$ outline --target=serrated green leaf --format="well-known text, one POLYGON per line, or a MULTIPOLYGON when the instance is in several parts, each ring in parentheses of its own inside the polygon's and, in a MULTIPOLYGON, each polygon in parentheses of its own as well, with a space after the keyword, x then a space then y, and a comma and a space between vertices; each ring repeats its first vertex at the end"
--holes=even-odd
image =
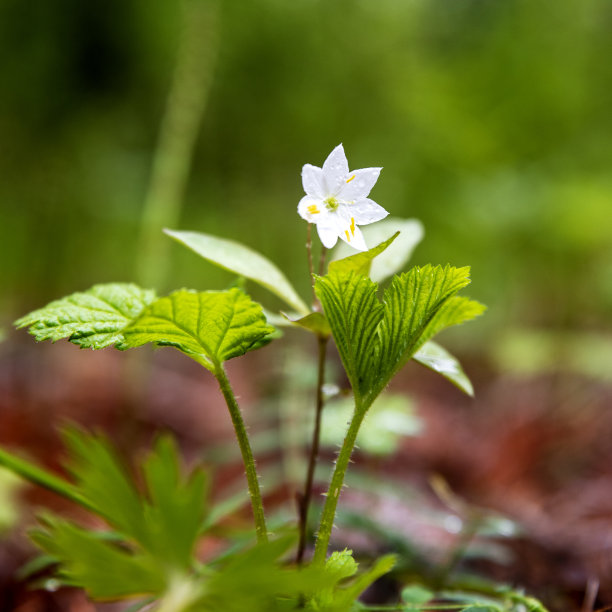
MULTIPOLYGON (((361 228, 367 244, 380 244, 395 232, 400 231, 399 235, 389 247, 372 261, 369 277, 376 282, 380 282, 401 270, 409 260, 415 247, 421 242, 424 232, 422 223, 415 219, 401 219, 393 217, 389 217, 381 221, 361 228)), ((340 243, 334 253, 334 259, 340 259, 346 257, 352 252, 352 248, 344 242, 339 241, 340 243)))
POLYGON ((418 584, 415 584, 406 586, 402 589, 401 596, 402 601, 409 604, 420 605, 424 604, 430 601, 434 598, 434 593, 430 590, 418 584))
POLYGON ((157 442, 153 452, 142 466, 151 503, 146 506, 146 516, 149 546, 158 558, 164 559, 173 566, 188 570, 191 564, 193 549, 199 535, 206 511, 207 481, 205 474, 200 470, 194 471, 186 482, 181 479, 177 445, 171 437, 163 436, 157 442))
POLYGON ((125 347, 136 347, 150 342, 160 345, 172 346, 182 351, 213 372, 221 363, 264 345, 275 330, 268 324, 260 306, 237 288, 226 291, 211 291, 198 293, 185 290, 178 291, 156 301, 146 308, 138 319, 124 330, 125 347))
POLYGON ((463 370, 458 360, 445 349, 441 346, 434 342, 428 341, 414 354, 413 359, 428 368, 440 374, 468 395, 473 397, 473 387, 471 382, 463 370))
POLYGON ((151 556, 134 553, 97 537, 96 534, 80 528, 62 519, 47 516, 45 528, 33 530, 30 535, 34 542, 55 559, 61 565, 57 575, 63 584, 85 588, 92 597, 102 599, 115 598, 138 594, 157 594, 163 592, 166 586, 166 578, 160 566, 151 556))
POLYGON ((100 349, 114 345, 121 346, 123 339, 122 332, 125 327, 141 314, 144 308, 155 299, 155 291, 143 289, 133 284, 112 283, 96 285, 84 292, 79 292, 53 302, 17 320, 14 324, 19 328, 29 327, 29 331, 38 341, 47 340, 56 341, 65 338, 82 348, 100 349))
POLYGON ((322 337, 326 338, 331 335, 331 330, 324 314, 320 312, 313 312, 304 317, 294 318, 288 314, 283 314, 287 321, 314 333, 322 337))
POLYGON ((364 573, 357 576, 357 578, 351 583, 349 587, 340 591, 335 598, 335 603, 344 606, 352 604, 365 590, 379 578, 390 571, 395 565, 397 561, 396 555, 386 555, 376 560, 371 568, 364 573))
POLYGON ((417 351, 429 339, 444 328, 464 322, 483 312, 484 307, 477 302, 454 295, 469 283, 469 268, 433 267, 428 265, 422 268, 416 267, 404 274, 395 277, 385 292, 382 305, 376 297, 377 285, 365 276, 334 269, 325 277, 316 278, 315 289, 322 304, 356 399, 360 405, 369 406, 393 376, 417 351))
POLYGON ((70 458, 66 466, 76 481, 79 493, 87 502, 90 507, 113 527, 145 546, 150 542, 144 521, 144 506, 131 478, 114 450, 105 437, 88 433, 75 427, 63 430, 63 439, 69 451, 70 458))
POLYGON ((342 551, 336 551, 332 553, 325 563, 325 570, 329 573, 334 576, 337 581, 343 580, 356 574, 358 569, 358 564, 353 557, 352 550, 346 549, 342 551))
POLYGON ((329 273, 348 274, 346 273, 354 272, 359 275, 368 276, 373 260, 387 249, 394 241, 398 236, 400 232, 395 232, 391 237, 372 248, 366 251, 356 253, 345 258, 333 261, 329 265, 329 273))
POLYGON ((166 234, 192 250, 205 259, 225 269, 245 277, 264 287, 276 295, 291 307, 304 315, 308 314, 310 310, 284 275, 271 261, 259 253, 237 242, 198 232, 184 231, 177 231, 165 229, 166 234))

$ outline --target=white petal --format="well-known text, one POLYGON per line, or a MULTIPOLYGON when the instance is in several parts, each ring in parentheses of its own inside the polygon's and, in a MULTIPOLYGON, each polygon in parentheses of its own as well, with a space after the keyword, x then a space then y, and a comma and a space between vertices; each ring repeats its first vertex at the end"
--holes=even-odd
POLYGON ((353 171, 349 173, 344 182, 338 195, 339 198, 346 201, 351 201, 367 197, 379 177, 382 168, 366 168, 353 171))
POLYGON ((363 198, 358 200, 353 204, 344 207, 355 219, 357 225, 365 225, 379 221, 384 218, 389 214, 384 208, 372 200, 367 198, 363 198))
POLYGON ((353 226, 352 230, 350 227, 346 229, 340 234, 340 238, 350 246, 360 251, 364 251, 368 250, 365 240, 361 231, 357 226, 353 226))
POLYGON ((302 181, 304 190, 307 195, 323 199, 326 195, 323 180, 323 172, 321 168, 309 164, 305 164, 302 169, 302 181))
POLYGON ((336 228, 322 225, 317 225, 317 229, 319 237, 322 243, 325 247, 329 249, 333 247, 336 243, 338 238, 338 233, 336 228))
POLYGON ((332 151, 323 164, 322 171, 328 195, 336 195, 343 184, 349 172, 348 162, 344 152, 342 144, 340 144, 332 151))
POLYGON ((302 198, 298 204, 298 214, 304 219, 309 222, 318 224, 322 222, 325 225, 330 225, 324 221, 329 217, 329 213, 326 208, 325 205, 321 199, 307 195, 302 198))

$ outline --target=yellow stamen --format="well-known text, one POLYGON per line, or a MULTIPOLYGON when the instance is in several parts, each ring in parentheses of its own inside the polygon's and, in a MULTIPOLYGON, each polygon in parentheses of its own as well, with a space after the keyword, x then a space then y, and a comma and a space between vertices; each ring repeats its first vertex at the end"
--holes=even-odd
POLYGON ((351 222, 350 229, 353 236, 355 233, 355 219, 353 218, 351 218, 351 222))
POLYGON ((309 206, 308 206, 307 210, 309 214, 316 214, 320 213, 316 205, 311 205, 309 206))
POLYGON ((347 183, 348 183, 354 179, 356 175, 353 175, 347 179, 346 182, 347 183))
POLYGON ((349 240, 349 243, 351 238, 348 231, 345 231, 345 234, 348 242, 349 240))

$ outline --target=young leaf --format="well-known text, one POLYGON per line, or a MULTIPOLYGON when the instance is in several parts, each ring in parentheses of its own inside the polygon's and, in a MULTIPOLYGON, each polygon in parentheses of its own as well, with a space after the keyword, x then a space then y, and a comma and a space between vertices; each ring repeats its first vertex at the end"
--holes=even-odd
MULTIPOLYGON (((372 281, 379 282, 400 271, 407 263, 414 249, 423 238, 424 232, 422 223, 415 219, 402 219, 390 217, 381 221, 361 228, 367 244, 379 244, 395 232, 399 231, 399 235, 386 250, 373 260, 369 274, 372 281)), ((334 259, 341 259, 352 253, 352 249, 345 243, 341 241, 334 255, 334 259)))
POLYGON ((332 261, 329 266, 329 273, 347 273, 354 272, 360 275, 367 276, 369 275, 371 265, 375 258, 385 251, 394 241, 399 236, 399 232, 395 232, 391 237, 372 248, 363 252, 359 252, 342 259, 332 261))
POLYGON ((282 313, 286 320, 298 326, 308 330, 322 337, 326 338, 331 335, 331 330, 325 316, 320 312, 313 312, 304 317, 294 318, 290 315, 282 313))
POLYGON ((156 297, 154 291, 143 289, 133 284, 112 283, 96 285, 84 292, 79 292, 55 301, 17 320, 14 324, 19 328, 29 327, 29 331, 38 341, 47 340, 55 341, 65 338, 83 348, 101 349, 113 345, 121 346, 123 341, 122 330, 137 317, 156 297))
POLYGON ((441 346, 433 341, 428 341, 414 354, 413 359, 428 368, 440 374, 468 395, 473 397, 473 386, 463 370, 458 360, 441 346))
POLYGON ((267 322, 260 305, 254 302, 238 288, 227 291, 212 291, 197 293, 185 290, 177 291, 166 297, 157 300, 147 307, 138 319, 124 330, 125 341, 121 348, 132 348, 151 342, 161 345, 173 346, 190 356, 212 372, 223 362, 260 347, 267 343, 269 335, 275 331, 267 322))
POLYGON ((165 233, 209 261, 225 269, 245 277, 261 285, 276 295, 292 308, 304 315, 308 314, 310 310, 300 297, 282 272, 268 259, 259 253, 237 242, 198 232, 184 231, 176 231, 165 229, 165 233))
POLYGON ((92 597, 101 599, 116 598, 139 594, 161 594, 166 586, 166 577, 162 569, 162 565, 149 555, 129 552, 113 543, 100 538, 97 534, 80 528, 65 520, 53 517, 46 517, 44 521, 46 527, 33 530, 30 535, 34 542, 57 561, 60 565, 57 577, 65 584, 85 588, 92 597))
POLYGON ((402 589, 401 596, 403 602, 417 606, 423 605, 430 601, 434 598, 434 593, 428 589, 419 584, 413 584, 407 586, 402 589))
POLYGON ((454 295, 469 283, 469 268, 433 267, 428 265, 422 268, 416 267, 404 274, 395 276, 389 288, 385 291, 382 305, 376 297, 377 285, 365 276, 333 268, 326 277, 316 279, 315 289, 321 301, 358 404, 368 407, 396 373, 417 351, 429 339, 444 328, 464 322, 480 314, 485 308, 477 302, 454 295))

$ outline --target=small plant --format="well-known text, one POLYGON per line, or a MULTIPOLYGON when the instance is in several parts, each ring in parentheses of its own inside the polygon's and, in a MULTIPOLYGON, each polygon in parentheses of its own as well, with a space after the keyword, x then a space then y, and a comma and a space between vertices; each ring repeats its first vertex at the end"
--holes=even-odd
POLYGON ((357 603, 367 586, 394 567, 396 555, 385 555, 361 573, 350 550, 328 552, 332 529, 351 454, 366 414, 391 380, 412 359, 437 372, 470 395, 473 389, 456 359, 432 340, 440 331, 478 317, 485 308, 477 302, 457 294, 470 283, 469 268, 428 265, 397 274, 421 235, 392 231, 393 227, 407 227, 407 221, 387 219, 378 226, 386 238, 370 246, 359 227, 383 220, 388 212, 368 197, 382 169, 350 170, 341 144, 333 150, 321 168, 306 164, 301 172, 305 194, 297 210, 308 223, 307 247, 313 291, 310 308, 275 264, 244 245, 198 232, 166 230, 166 234, 208 260, 269 290, 286 304, 288 311, 273 315, 238 287, 217 291, 178 290, 165 297, 132 284, 105 284, 59 299, 15 322, 40 341, 66 339, 82 348, 127 350, 149 344, 175 347, 214 375, 228 407, 243 461, 253 516, 255 543, 244 544, 203 565, 195 554, 196 545, 214 522, 214 513, 207 501, 207 476, 198 468, 184 479, 176 446, 169 436, 160 437, 136 477, 129 475, 106 438, 73 428, 63 433, 70 456, 70 482, 1 450, 0 462, 18 474, 69 499, 98 516, 109 526, 105 531, 89 529, 47 512, 30 535, 43 554, 34 567, 51 566, 56 583, 80 587, 96 600, 133 600, 129 610, 150 609, 161 611, 265 611, 302 609, 335 612, 354 610, 543 610, 540 604, 510 589, 451 588, 448 584, 406 584, 400 601, 376 607, 357 603), (227 361, 264 346, 279 336, 279 327, 292 327, 313 335, 319 348, 314 427, 309 463, 295 527, 269 531, 249 436, 225 367, 227 361), (320 517, 312 559, 307 559, 309 514, 321 432, 327 343, 334 340, 352 390, 353 408, 349 426, 337 458, 320 517), (339 238, 358 252, 325 265, 327 252, 339 238), (314 223, 322 243, 317 275, 314 271, 311 232, 314 223), (381 295, 377 282, 392 277, 381 295))

